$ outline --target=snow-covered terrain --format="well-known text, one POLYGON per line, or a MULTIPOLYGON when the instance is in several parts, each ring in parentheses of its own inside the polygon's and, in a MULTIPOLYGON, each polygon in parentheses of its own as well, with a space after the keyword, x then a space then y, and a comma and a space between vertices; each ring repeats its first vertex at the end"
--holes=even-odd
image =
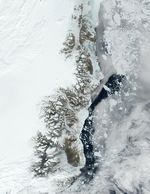
MULTIPOLYGON (((56 87, 69 85, 74 82, 73 70, 73 66, 64 61, 62 57, 58 54, 60 49, 70 22, 72 11, 75 4, 81 1, 65 0, 0 0, 0 38, 1 42, 0 47, 0 89, 1 93, 0 98, 0 180, 0 194, 50 194, 57 193, 104 194, 150 194, 150 135, 149 131, 150 123, 150 106, 149 101, 150 91, 149 87, 150 83, 149 73, 150 74, 149 56, 150 40, 149 36, 150 28, 150 0, 94 0, 90 2, 92 7, 92 17, 94 25, 97 25, 97 45, 101 45, 101 39, 105 40, 107 47, 107 53, 97 50, 98 59, 104 76, 104 84, 113 72, 126 75, 127 80, 126 84, 119 93, 108 98, 99 103, 95 109, 93 117, 94 121, 95 133, 93 137, 93 144, 99 165, 99 169, 95 175, 94 179, 88 184, 83 184, 84 177, 78 177, 79 173, 68 168, 65 173, 52 175, 48 179, 44 178, 33 178, 29 168, 32 161, 31 156, 32 151, 31 146, 31 138, 37 130, 43 127, 38 118, 39 108, 38 104, 43 96, 50 95, 56 87)), ((96 92, 102 89, 101 84, 96 92)))
POLYGON ((74 82, 73 69, 73 65, 65 62, 63 57, 59 53, 66 35, 68 28, 74 4, 74 2, 69 0, 58 0, 54 1, 50 0, 1 0, 0 3, 0 83, 0 164, 0 194, 15 194, 20 191, 25 187, 29 187, 27 191, 33 184, 35 188, 29 191, 19 192, 32 194, 32 190, 36 190, 36 187, 43 183, 42 190, 47 188, 51 191, 46 181, 45 182, 39 181, 37 184, 33 181, 28 169, 31 165, 31 161, 30 157, 33 151, 31 140, 31 137, 35 134, 37 130, 42 129, 43 125, 39 120, 40 102, 43 97, 52 94, 57 87, 70 85, 74 82))

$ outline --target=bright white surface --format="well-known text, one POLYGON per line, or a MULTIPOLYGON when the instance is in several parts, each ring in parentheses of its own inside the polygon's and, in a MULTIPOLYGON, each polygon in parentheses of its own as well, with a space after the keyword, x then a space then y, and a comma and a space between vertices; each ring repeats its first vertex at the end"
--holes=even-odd
POLYGON ((0 131, 0 149, 1 157, 10 158, 18 157, 29 154, 32 151, 29 144, 31 136, 39 129, 41 124, 38 117, 39 112, 39 108, 38 104, 45 95, 50 95, 53 91, 53 90, 59 86, 63 86, 70 85, 73 81, 73 66, 64 62, 63 57, 58 54, 64 40, 70 18, 70 14, 72 13, 73 3, 69 0, 58 0, 54 1, 50 0, 25 0, 27 1, 21 0, 1 0, 0 3, 0 54, 0 131))
POLYGON ((74 82, 73 71, 73 65, 66 63, 63 57, 59 55, 59 51, 65 38, 73 7, 73 2, 69 0, 41 0, 43 1, 37 0, 1 0, 0 3, 0 84, 0 167, 1 171, 0 178, 0 194, 4 194, 9 191, 11 194, 22 193, 38 193, 37 188, 44 192, 53 190, 47 180, 33 180, 28 169, 32 163, 28 157, 33 151, 31 144, 31 137, 35 134, 37 130, 43 127, 39 119, 40 106, 38 105, 43 97, 52 94, 57 87, 70 85, 74 82))
POLYGON ((33 151, 31 144, 31 137, 35 134, 37 130, 43 128, 42 124, 39 119, 39 114, 40 108, 39 104, 44 96, 52 94, 57 87, 70 85, 74 82, 73 69, 73 65, 65 62, 63 56, 58 55, 67 32, 73 7, 73 1, 67 0, 12 0, 1 0, 0 3, 0 82, 0 172, 0 194, 6 194, 6 192, 13 194, 20 193, 37 193, 37 187, 42 191, 52 191, 51 185, 49 184, 48 180, 33 180, 29 172, 29 168, 31 164, 30 157, 29 157, 33 151))

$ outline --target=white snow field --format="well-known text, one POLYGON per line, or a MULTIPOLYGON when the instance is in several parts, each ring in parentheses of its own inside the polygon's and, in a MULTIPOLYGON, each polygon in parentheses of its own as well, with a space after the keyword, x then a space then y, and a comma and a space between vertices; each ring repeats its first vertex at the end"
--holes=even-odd
POLYGON ((40 106, 38 105, 43 97, 52 94, 57 87, 70 85, 74 82, 73 69, 73 65, 66 62, 59 52, 61 48, 67 32, 71 16, 73 10, 74 2, 70 0, 0 0, 0 194, 27 194, 38 193, 38 189, 42 192, 52 191, 52 189, 47 181, 37 180, 35 181, 29 173, 29 169, 31 162, 30 157, 33 151, 31 140, 31 137, 35 134, 37 130, 43 127, 39 120, 39 116, 40 106))

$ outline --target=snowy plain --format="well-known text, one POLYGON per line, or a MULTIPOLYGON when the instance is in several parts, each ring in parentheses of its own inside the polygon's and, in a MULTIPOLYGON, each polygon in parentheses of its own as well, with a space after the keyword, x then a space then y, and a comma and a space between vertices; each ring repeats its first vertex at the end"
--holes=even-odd
MULTIPOLYGON (((28 193, 32 193, 31 185, 37 186, 29 172, 29 168, 31 164, 31 156, 33 151, 31 138, 36 132, 38 130, 43 128, 43 123, 39 121, 40 103, 43 97, 54 93, 56 88, 60 86, 66 86, 71 85, 74 81, 73 70, 73 65, 66 62, 63 57, 59 53, 66 35, 68 28, 74 4, 74 2, 69 0, 14 0, 0 0, 0 85, 0 172, 0 194, 5 194, 28 193), (22 188, 27 188, 24 192, 22 188)), ((46 181, 42 182, 37 180, 38 189, 43 182, 42 189, 51 190, 46 181)))

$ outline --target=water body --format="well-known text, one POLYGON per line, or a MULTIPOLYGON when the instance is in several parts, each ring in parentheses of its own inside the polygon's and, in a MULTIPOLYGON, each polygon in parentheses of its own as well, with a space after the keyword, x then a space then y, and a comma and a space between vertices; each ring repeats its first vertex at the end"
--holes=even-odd
POLYGON ((99 23, 97 27, 96 28, 96 51, 99 65, 102 72, 104 76, 104 78, 100 84, 97 88, 92 96, 92 102, 89 108, 89 115, 87 119, 85 120, 83 128, 81 132, 80 138, 83 144, 85 159, 85 165, 81 170, 81 171, 86 177, 91 178, 92 178, 94 173, 95 173, 97 167, 95 165, 96 159, 94 155, 94 150, 92 138, 93 135, 95 130, 93 124, 93 113, 98 104, 100 104, 103 100, 107 99, 110 95, 114 95, 115 93, 119 92, 120 88, 125 80, 125 76, 123 75, 117 74, 117 73, 112 63, 112 60, 110 55, 108 52, 107 46, 108 46, 104 36, 106 28, 106 22, 104 16, 104 9, 103 5, 100 6, 99 15, 99 23))
POLYGON ((82 131, 81 132, 80 138, 83 144, 85 159, 85 164, 84 168, 81 169, 81 171, 88 179, 92 179, 97 168, 95 165, 95 161, 96 161, 94 154, 94 151, 92 137, 94 133, 95 130, 93 126, 93 112, 97 105, 103 100, 104 100, 109 97, 109 96, 114 94, 119 91, 125 80, 125 76, 123 75, 114 74, 112 75, 111 75, 107 82, 98 95, 92 103, 89 108, 89 115, 87 119, 85 120, 82 131))

